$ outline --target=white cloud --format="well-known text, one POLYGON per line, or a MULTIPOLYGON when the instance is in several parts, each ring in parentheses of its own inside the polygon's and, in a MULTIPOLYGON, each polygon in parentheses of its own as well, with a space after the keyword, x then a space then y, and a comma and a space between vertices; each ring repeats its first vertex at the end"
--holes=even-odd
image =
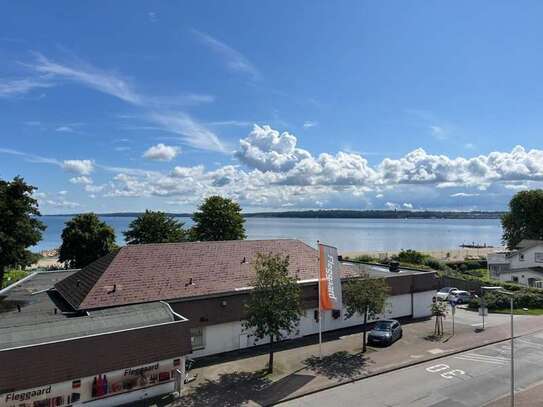
POLYGON ((317 126, 318 124, 318 122, 314 121, 305 121, 303 125, 303 126, 305 129, 317 126))
POLYGON ((143 155, 143 157, 151 160, 164 161, 171 161, 179 154, 180 150, 178 147, 170 146, 160 143, 156 145, 149 148, 143 155))
POLYGON ((413 210, 413 204, 409 203, 403 203, 402 206, 403 208, 411 210, 412 208, 413 210))
POLYGON ((470 193, 458 192, 460 193, 456 193, 449 195, 452 197, 473 197, 478 196, 481 194, 475 193, 470 193))
POLYGON ((71 81, 117 98, 134 106, 141 108, 144 112, 144 119, 155 123, 164 130, 180 135, 183 142, 195 148, 221 152, 228 152, 216 134, 185 112, 180 111, 176 112, 164 111, 164 108, 179 105, 187 105, 214 102, 214 96, 191 93, 184 93, 176 97, 160 97, 144 95, 136 91, 134 87, 129 81, 114 73, 104 71, 82 62, 71 65, 58 63, 47 58, 43 54, 36 53, 36 60, 34 64, 26 64, 40 74, 45 75, 51 79, 71 81))
POLYGON ((60 126, 56 128, 55 131, 60 132, 73 133, 74 131, 74 129, 72 127, 68 126, 60 126))
POLYGON ((256 168, 262 171, 283 171, 292 169, 298 162, 311 157, 310 153, 304 150, 296 148, 297 141, 296 137, 286 132, 280 134, 279 132, 266 125, 261 127, 255 124, 250 134, 244 139, 240 140, 240 150, 235 153, 236 157, 242 162, 252 168, 256 168))
POLYGON ((17 96, 28 93, 33 90, 41 88, 47 88, 53 86, 52 84, 42 79, 25 78, 25 79, 4 80, 0 80, 0 98, 4 98, 17 96))
POLYGON ((398 207, 399 206, 395 203, 391 202, 386 202, 385 205, 386 208, 391 210, 393 209, 397 209, 398 207))
POLYGON ((88 175, 93 172, 94 168, 94 163, 90 160, 64 160, 63 164, 63 168, 67 171, 77 173, 83 175, 88 175))
POLYGON ((73 184, 89 185, 93 183, 93 181, 90 177, 84 176, 80 176, 76 177, 73 177, 68 180, 73 184))
POLYGON ((41 201, 40 203, 54 208, 65 209, 73 209, 77 208, 81 206, 78 202, 68 201, 61 198, 61 199, 56 200, 48 199, 41 201))
POLYGON ((195 148, 206 150, 221 152, 223 153, 227 151, 224 145, 214 133, 199 123, 183 112, 177 112, 175 113, 151 113, 150 118, 165 130, 178 134, 185 143, 195 148))
POLYGON ((158 20, 158 16, 156 12, 152 11, 151 11, 147 13, 149 20, 152 23, 156 23, 158 20))
POLYGON ((238 51, 228 45, 205 33, 195 30, 191 30, 203 43, 224 60, 228 69, 234 72, 241 72, 249 75, 254 80, 260 79, 261 75, 254 65, 243 55, 238 51))
POLYGON ((443 140, 447 139, 447 132, 443 127, 435 125, 430 125, 432 126, 429 126, 432 136, 438 140, 443 140))
POLYGON ((173 177, 183 178, 192 177, 199 177, 203 176, 205 170, 203 165, 196 165, 198 166, 190 167, 184 167, 178 166, 174 167, 174 168, 171 175, 173 177))
POLYGON ((72 67, 54 62, 40 53, 36 53, 36 63, 31 66, 38 72, 42 74, 48 75, 53 78, 57 77, 80 83, 91 88, 118 98, 124 101, 132 104, 139 105, 143 102, 141 96, 136 93, 127 81, 112 73, 102 71, 88 65, 81 63, 76 67, 72 67))

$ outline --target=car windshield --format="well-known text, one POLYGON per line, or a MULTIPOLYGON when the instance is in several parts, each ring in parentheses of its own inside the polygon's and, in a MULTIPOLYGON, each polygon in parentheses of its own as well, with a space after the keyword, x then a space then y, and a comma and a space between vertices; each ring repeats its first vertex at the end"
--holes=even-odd
POLYGON ((392 323, 391 322, 381 321, 382 322, 377 322, 374 328, 374 330, 379 331, 390 331, 392 323))
POLYGON ((446 287, 441 289, 440 288, 439 292, 446 293, 447 293, 453 288, 449 287, 446 287))

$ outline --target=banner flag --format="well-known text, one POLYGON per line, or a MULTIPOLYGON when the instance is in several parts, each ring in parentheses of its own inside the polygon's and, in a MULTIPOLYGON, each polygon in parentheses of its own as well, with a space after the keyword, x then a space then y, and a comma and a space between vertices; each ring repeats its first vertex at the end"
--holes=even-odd
POLYGON ((338 258, 337 248, 325 245, 319 243, 320 279, 320 306, 322 310, 331 310, 335 309, 340 310, 342 309, 342 298, 341 285, 340 266, 338 258))

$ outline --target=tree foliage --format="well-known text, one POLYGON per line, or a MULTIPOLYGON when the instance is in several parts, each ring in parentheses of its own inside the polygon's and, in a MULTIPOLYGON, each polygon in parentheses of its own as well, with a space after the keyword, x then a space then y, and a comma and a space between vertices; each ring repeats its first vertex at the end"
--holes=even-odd
POLYGON ((81 268, 86 266, 95 260, 109 253, 117 248, 115 241, 115 234, 113 228, 101 221, 96 214, 91 213, 77 215, 67 222, 62 234, 62 244, 59 251, 59 261, 65 263, 68 267, 75 268, 81 268))
POLYGON ((174 217, 163 212, 146 210, 145 213, 140 215, 129 224, 128 230, 124 232, 125 239, 128 244, 168 243, 182 242, 188 240, 187 232, 183 227, 183 223, 177 221, 174 217))
POLYGON ((389 287, 384 278, 372 278, 365 274, 364 276, 348 281, 345 285, 342 293, 347 313, 345 318, 350 318, 356 314, 363 316, 363 351, 366 352, 366 343, 367 319, 373 319, 379 314, 384 312, 389 292, 389 287))
POLYGON ((194 213, 192 218, 195 223, 191 231, 191 240, 202 241, 242 240, 246 238, 244 224, 245 220, 241 214, 241 209, 239 204, 229 199, 218 196, 211 196, 204 201, 199 207, 199 211, 194 213))
POLYGON ((509 249, 514 249, 522 239, 528 239, 543 240, 543 189, 518 192, 511 200, 509 204, 510 211, 502 216, 503 237, 502 239, 509 249))
POLYGON ((46 227, 36 216, 40 215, 37 200, 32 197, 33 192, 36 188, 28 184, 20 177, 16 177, 11 181, 0 180, 0 282, 2 282, 4 273, 7 268, 16 268, 30 266, 38 257, 27 249, 35 245, 41 240, 42 234, 46 227))
POLYGON ((246 306, 246 319, 243 325, 244 329, 249 330, 259 339, 270 338, 270 348, 268 368, 269 372, 273 371, 273 343, 282 339, 284 334, 289 334, 296 329, 301 313, 300 299, 301 295, 301 290, 295 278, 288 275, 289 258, 271 254, 258 254, 254 264, 256 275, 251 294, 246 306))

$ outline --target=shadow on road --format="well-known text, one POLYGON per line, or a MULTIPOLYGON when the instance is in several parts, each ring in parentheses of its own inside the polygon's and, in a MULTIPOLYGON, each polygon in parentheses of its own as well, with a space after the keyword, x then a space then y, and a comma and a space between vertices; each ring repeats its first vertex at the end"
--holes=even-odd
POLYGON ((340 351, 331 355, 325 356, 320 359, 316 356, 313 356, 303 361, 304 365, 310 370, 315 372, 316 375, 321 375, 327 377, 328 379, 343 380, 350 379, 359 376, 364 372, 367 365, 371 363, 369 358, 362 353, 352 354, 344 351, 340 351))

